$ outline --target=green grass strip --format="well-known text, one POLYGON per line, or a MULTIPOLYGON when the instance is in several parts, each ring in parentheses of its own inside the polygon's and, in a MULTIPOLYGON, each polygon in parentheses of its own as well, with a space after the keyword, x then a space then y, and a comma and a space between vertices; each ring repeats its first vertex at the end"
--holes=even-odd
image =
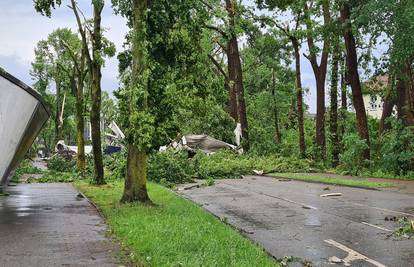
POLYGON ((374 182, 366 179, 360 179, 356 180, 324 176, 296 174, 294 173, 272 173, 270 176, 287 178, 295 180, 315 182, 323 183, 328 184, 348 186, 354 187, 369 188, 374 189, 395 187, 395 185, 391 183, 374 182))
POLYGON ((82 182, 75 182, 76 186, 101 209, 112 231, 132 253, 132 260, 139 265, 150 266, 278 266, 277 262, 268 256, 266 252, 241 235, 235 230, 193 203, 178 196, 160 185, 150 183, 148 187, 150 197, 157 206, 150 207, 137 204, 119 205, 123 186, 123 182, 112 182, 106 186, 98 187, 82 182))

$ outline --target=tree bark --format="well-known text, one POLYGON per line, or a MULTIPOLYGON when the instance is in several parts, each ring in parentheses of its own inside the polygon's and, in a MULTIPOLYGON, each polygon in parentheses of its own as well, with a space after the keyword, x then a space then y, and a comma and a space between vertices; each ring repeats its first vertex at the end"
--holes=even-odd
POLYGON ((92 46, 93 55, 91 74, 91 103, 92 101, 90 116, 92 132, 92 142, 95 171, 95 182, 99 185, 105 184, 102 154, 101 133, 101 80, 102 76, 101 71, 101 59, 99 54, 102 49, 102 39, 101 18, 101 14, 103 9, 104 3, 103 1, 93 1, 94 17, 94 30, 92 46))
POLYGON ((92 131, 92 144, 94 161, 95 179, 95 184, 100 185, 105 184, 102 154, 101 133, 100 121, 101 117, 101 80, 102 76, 101 72, 102 60, 101 56, 102 42, 101 15, 105 4, 103 0, 96 0, 92 1, 94 18, 93 19, 92 48, 92 55, 90 54, 86 33, 79 14, 77 4, 75 0, 71 0, 71 7, 76 19, 79 31, 82 38, 82 44, 84 53, 88 63, 89 76, 91 103, 90 119, 92 131))
POLYGON ((62 94, 61 85, 60 81, 56 81, 56 100, 55 119, 55 144, 64 138, 63 133, 63 128, 62 113, 61 115, 63 102, 62 99, 62 94))
POLYGON ((281 134, 279 124, 279 113, 277 105, 276 86, 274 70, 272 70, 272 91, 271 89, 273 100, 273 109, 274 117, 275 135, 275 142, 278 144, 282 143, 281 142, 281 134))
POLYGON ((338 82, 339 60, 338 47, 336 47, 336 51, 334 52, 332 64, 331 82, 330 99, 330 130, 331 134, 332 152, 332 163, 333 167, 337 167, 339 163, 339 158, 340 148, 338 130, 338 105, 337 101, 338 97, 338 82))
POLYGON ((410 110, 409 95, 409 89, 408 82, 402 78, 397 79, 397 108, 398 118, 403 122, 404 126, 413 126, 414 124, 414 119, 412 111, 410 110))
POLYGON ((300 155, 303 159, 306 155, 306 145, 305 140, 304 121, 303 98, 303 93, 301 77, 301 73, 300 52, 299 43, 297 39, 293 37, 291 37, 292 44, 294 49, 295 57, 295 67, 296 87, 297 109, 298 115, 298 119, 299 141, 299 145, 300 155))
POLYGON ((348 105, 347 89, 347 85, 346 76, 347 76, 346 71, 347 73, 346 66, 346 60, 345 56, 344 56, 341 61, 341 107, 340 112, 341 122, 339 126, 340 130, 339 128, 340 143, 345 133, 345 125, 347 117, 348 105))
MULTIPOLYGON (((242 145, 243 149, 247 152, 250 147, 249 143, 248 126, 246 107, 244 93, 243 77, 242 68, 238 44, 237 37, 232 30, 228 44, 227 52, 228 62, 228 69, 231 92, 230 99, 231 104, 234 100, 234 91, 237 98, 237 108, 238 118, 241 125, 242 131, 242 145)), ((236 8, 236 4, 234 0, 226 0, 226 9, 228 13, 229 19, 229 24, 231 28, 235 27, 236 8)))
MULTIPOLYGON (((319 148, 320 156, 323 160, 326 156, 325 115, 326 110, 325 103, 325 82, 326 78, 328 61, 329 53, 329 42, 326 38, 324 41, 321 58, 320 64, 317 63, 316 47, 314 39, 312 35, 311 36, 312 27, 310 23, 310 19, 311 19, 308 6, 305 3, 305 15, 307 19, 307 26, 308 34, 307 39, 309 50, 309 54, 308 58, 311 64, 314 74, 316 82, 317 96, 317 104, 316 127, 316 144, 319 148)), ((322 0, 322 9, 324 20, 324 24, 327 25, 331 20, 329 8, 329 0, 322 0)))
POLYGON ((389 79, 389 81, 387 87, 386 96, 385 94, 384 100, 383 109, 379 125, 379 133, 381 134, 385 131, 391 129, 391 124, 386 120, 392 116, 393 109, 396 103, 395 99, 395 95, 393 91, 393 79, 390 74, 389 79))
POLYGON ((239 122, 238 115, 237 101, 237 97, 235 89, 235 87, 230 85, 229 75, 226 73, 220 64, 213 56, 209 55, 208 55, 210 59, 216 67, 218 73, 219 73, 223 76, 224 80, 224 86, 229 95, 228 101, 227 110, 229 114, 234 120, 236 123, 239 122))
POLYGON ((353 103, 356 113, 357 123, 358 132, 361 139, 365 140, 369 148, 365 150, 363 155, 364 159, 370 159, 370 142, 367 118, 365 107, 363 100, 362 91, 358 69, 358 62, 355 39, 352 30, 352 26, 350 20, 350 8, 348 3, 344 3, 341 9, 340 13, 341 21, 344 25, 344 30, 343 34, 347 53, 347 65, 349 80, 352 90, 352 95, 353 103))
POLYGON ((77 71, 76 92, 76 120, 77 126, 76 124, 77 132, 76 137, 78 151, 77 149, 77 168, 80 173, 84 173, 86 166, 85 148, 84 131, 85 126, 84 121, 84 76, 85 62, 84 53, 82 53, 80 65, 79 63, 77 71))
MULTIPOLYGON (((133 25, 132 48, 132 54, 133 58, 132 65, 131 83, 132 88, 137 88, 142 87, 144 91, 144 95, 148 92, 148 76, 146 72, 148 68, 147 55, 147 25, 148 13, 147 15, 148 4, 147 0, 133 0, 133 25)), ((130 143, 127 148, 128 148, 127 168, 126 173, 124 192, 121 201, 122 203, 131 202, 152 203, 147 192, 147 155, 145 149, 137 147, 135 144, 130 143)), ((143 111, 148 111, 148 101, 146 96, 144 96, 142 102, 137 107, 137 103, 130 102, 130 107, 131 113, 140 109, 143 111)))

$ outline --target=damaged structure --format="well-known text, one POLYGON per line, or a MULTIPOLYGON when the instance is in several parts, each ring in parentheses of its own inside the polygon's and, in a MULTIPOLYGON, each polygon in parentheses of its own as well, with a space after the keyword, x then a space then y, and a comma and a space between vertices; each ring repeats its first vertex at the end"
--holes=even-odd
POLYGON ((1 149, 0 158, 0 181, 3 185, 8 183, 14 170, 18 165, 32 145, 39 133, 41 129, 48 119, 49 115, 46 105, 39 93, 34 90, 16 78, 0 68, 0 145, 1 149))

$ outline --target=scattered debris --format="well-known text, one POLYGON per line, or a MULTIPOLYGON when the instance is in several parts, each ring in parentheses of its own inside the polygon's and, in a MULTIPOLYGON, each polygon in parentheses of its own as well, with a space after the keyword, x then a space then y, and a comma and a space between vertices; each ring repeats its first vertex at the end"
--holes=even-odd
POLYGON ((284 179, 278 179, 279 182, 288 182, 293 181, 291 179, 287 179, 283 178, 284 179))
POLYGON ((286 256, 281 259, 279 259, 280 265, 283 266, 287 266, 285 267, 289 266, 289 263, 298 262, 302 261, 301 260, 300 258, 293 256, 286 256))
POLYGON ((82 198, 82 199, 86 197, 82 194, 80 193, 78 193, 76 197, 78 198, 82 198))
POLYGON ((410 220, 406 217, 402 217, 398 220, 399 226, 391 235, 392 235, 395 237, 403 239, 409 239, 414 238, 414 221, 412 220, 410 220))
POLYGON ((386 216, 384 220, 387 221, 394 221, 394 222, 398 221, 398 218, 395 216, 386 216))
POLYGON ((264 174, 264 170, 253 170, 254 173, 259 176, 263 176, 264 174))
POLYGON ((319 196, 322 198, 325 197, 329 197, 342 196, 342 193, 331 193, 327 194, 323 194, 319 196))
POLYGON ((322 190, 327 191, 331 190, 329 186, 327 187, 326 187, 322 190))
POLYGON ((343 260, 335 256, 331 257, 330 257, 328 261, 331 263, 339 264, 344 262, 343 261, 343 260))
POLYGON ((201 186, 198 184, 192 184, 194 185, 190 185, 182 187, 180 190, 190 190, 195 188, 199 188, 201 186))
POLYGON ((308 206, 304 206, 306 205, 302 206, 303 209, 312 209, 308 206))

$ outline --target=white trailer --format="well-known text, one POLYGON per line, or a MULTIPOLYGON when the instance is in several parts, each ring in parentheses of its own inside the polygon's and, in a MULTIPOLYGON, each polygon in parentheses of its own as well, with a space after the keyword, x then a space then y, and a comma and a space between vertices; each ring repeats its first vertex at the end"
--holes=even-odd
POLYGON ((34 90, 19 80, 0 68, 0 183, 4 185, 8 183, 13 172, 32 145, 43 126, 49 118, 49 114, 45 104, 39 93, 34 90))

